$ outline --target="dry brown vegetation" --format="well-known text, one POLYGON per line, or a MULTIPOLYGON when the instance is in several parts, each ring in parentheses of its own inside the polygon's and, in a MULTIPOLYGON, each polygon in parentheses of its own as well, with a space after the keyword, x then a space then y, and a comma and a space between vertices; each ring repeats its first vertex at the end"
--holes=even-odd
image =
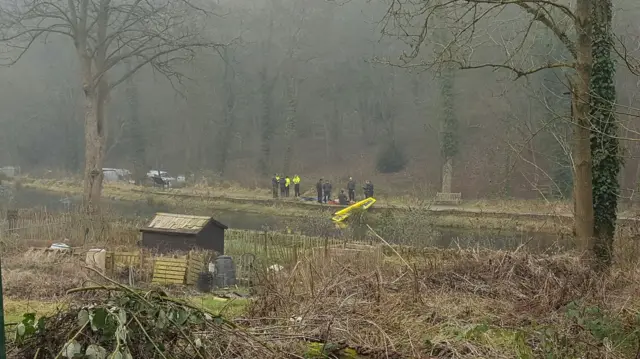
MULTIPOLYGON (((637 354, 640 337, 640 280, 639 243, 628 236, 617 241, 616 264, 606 276, 595 275, 580 259, 579 252, 537 256, 527 252, 526 244, 512 252, 481 250, 445 250, 411 247, 411 243, 393 247, 367 240, 370 245, 351 245, 347 242, 300 236, 300 243, 294 243, 285 235, 247 234, 241 236, 233 233, 227 247, 234 256, 255 251, 264 267, 276 263, 286 268, 279 272, 259 271, 255 298, 246 309, 236 308, 236 323, 252 337, 253 344, 246 347, 248 357, 264 342, 269 343, 269 357, 348 358, 627 358, 637 354)), ((86 299, 66 295, 66 290, 87 284, 87 279, 97 279, 84 269, 84 258, 48 253, 26 251, 36 237, 46 238, 46 244, 68 236, 72 245, 82 245, 83 233, 75 230, 84 224, 81 216, 65 215, 62 227, 54 225, 56 220, 33 214, 33 230, 2 237, 4 295, 10 301, 29 301, 54 305, 86 299)), ((105 220, 93 223, 96 228, 84 248, 132 249, 136 236, 134 223, 105 220)), ((404 235, 415 237, 422 224, 402 222, 404 235)), ((167 292, 183 296, 193 291, 176 288, 167 292)))
POLYGON ((396 257, 379 261, 373 256, 355 257, 349 253, 314 256, 299 262, 285 273, 265 277, 260 286, 258 299, 249 309, 249 322, 256 325, 286 326, 288 335, 324 343, 334 343, 324 351, 347 355, 349 347, 358 352, 377 353, 372 357, 415 358, 572 358, 627 358, 639 349, 637 341, 640 328, 637 318, 640 271, 636 267, 613 271, 609 276, 601 277, 593 273, 573 255, 534 256, 523 253, 484 251, 435 251, 403 261, 396 257))
POLYGON ((28 251, 23 253, 10 256, 4 256, 2 266, 3 288, 5 296, 16 299, 43 300, 53 301, 64 296, 68 289, 82 286, 89 276, 82 269, 83 262, 77 257, 52 252, 48 253, 37 251, 28 251))

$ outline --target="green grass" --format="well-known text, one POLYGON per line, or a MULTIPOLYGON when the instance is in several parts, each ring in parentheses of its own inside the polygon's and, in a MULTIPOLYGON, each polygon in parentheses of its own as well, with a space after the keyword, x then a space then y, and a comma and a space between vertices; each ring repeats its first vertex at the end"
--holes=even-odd
POLYGON ((28 300, 20 300, 8 299, 4 298, 4 316, 5 324, 21 322, 25 313, 35 313, 37 317, 51 315, 62 309, 66 308, 67 303, 61 302, 36 301, 28 300))
MULTIPOLYGON (((57 302, 9 299, 4 298, 4 316, 5 324, 17 323, 22 321, 24 314, 29 313, 35 313, 37 317, 52 315, 61 310, 64 310, 69 305, 65 302, 57 302)), ((218 314, 218 313, 230 318, 236 317, 243 314, 250 300, 244 298, 232 299, 221 298, 209 293, 208 295, 202 295, 189 297, 188 301, 198 307, 209 311, 218 314)))
POLYGON ((203 295, 190 297, 188 300, 198 307, 209 311, 216 314, 220 314, 228 318, 238 317, 244 313, 249 303, 249 299, 243 298, 231 299, 221 298, 211 294, 203 295))

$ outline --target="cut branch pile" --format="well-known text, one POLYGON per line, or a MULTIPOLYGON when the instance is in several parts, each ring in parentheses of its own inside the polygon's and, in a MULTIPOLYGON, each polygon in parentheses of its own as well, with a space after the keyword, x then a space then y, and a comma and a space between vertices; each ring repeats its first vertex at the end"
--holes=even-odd
POLYGON ((107 287, 80 288, 71 292, 101 292, 103 299, 94 301, 92 305, 76 307, 49 317, 36 318, 34 314, 25 314, 23 321, 17 325, 14 345, 10 347, 9 357, 46 359, 61 358, 90 358, 94 359, 115 358, 272 358, 280 356, 254 336, 249 335, 240 328, 218 315, 201 310, 182 301, 170 298, 158 291, 140 292, 124 287, 107 287))

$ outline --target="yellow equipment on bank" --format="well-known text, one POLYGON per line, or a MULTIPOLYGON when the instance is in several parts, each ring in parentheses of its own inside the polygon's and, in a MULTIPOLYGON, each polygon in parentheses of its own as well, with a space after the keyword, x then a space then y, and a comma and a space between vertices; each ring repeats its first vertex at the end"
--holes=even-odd
POLYGON ((356 209, 361 209, 366 210, 372 206, 376 202, 376 198, 370 197, 356 203, 341 210, 334 213, 332 217, 332 221, 340 223, 347 219, 356 209))

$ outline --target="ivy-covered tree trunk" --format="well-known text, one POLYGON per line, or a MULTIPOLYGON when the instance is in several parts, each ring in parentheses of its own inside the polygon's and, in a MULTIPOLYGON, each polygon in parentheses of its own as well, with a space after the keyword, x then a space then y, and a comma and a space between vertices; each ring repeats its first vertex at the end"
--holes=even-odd
POLYGON ((457 132, 458 126, 455 114, 455 109, 453 89, 455 76, 454 69, 450 66, 445 66, 441 76, 441 93, 443 104, 443 110, 441 126, 441 141, 442 171, 442 187, 441 192, 446 193, 451 193, 453 176, 453 158, 458 152, 458 143, 457 132))
POLYGON ((269 73, 268 68, 270 51, 272 46, 273 25, 275 24, 271 15, 269 26, 267 39, 263 44, 263 55, 264 57, 261 71, 260 72, 260 98, 262 110, 260 127, 261 152, 258 163, 259 170, 262 175, 266 175, 270 172, 271 164, 271 144, 274 133, 273 113, 272 93, 276 77, 272 81, 269 77, 269 73))
POLYGON ((611 54, 613 45, 612 34, 612 7, 611 0, 599 0, 592 5, 592 15, 593 29, 592 44, 593 64, 590 85, 591 92, 590 105, 590 115, 592 123, 591 150, 593 164, 592 171, 592 185, 594 213, 594 237, 592 248, 598 267, 603 268, 611 263, 612 250, 617 214, 617 199, 620 191, 618 177, 622 162, 619 152, 619 142, 617 138, 618 127, 614 109, 616 98, 616 91, 614 83, 615 71, 615 64, 611 54))
POLYGON ((287 117, 285 127, 286 148, 284 153, 283 174, 288 175, 290 174, 291 164, 294 153, 294 146, 296 135, 297 115, 298 93, 298 81, 294 74, 288 79, 287 86, 287 94, 288 100, 287 117))
POLYGON ((577 19, 576 28, 575 74, 570 77, 572 130, 573 189, 574 209, 574 231, 576 240, 585 242, 593 240, 594 214, 592 188, 592 161, 590 147, 590 121, 589 117, 590 107, 590 93, 589 88, 592 65, 592 24, 590 11, 591 7, 591 0, 577 0, 576 4, 575 13, 577 19))

